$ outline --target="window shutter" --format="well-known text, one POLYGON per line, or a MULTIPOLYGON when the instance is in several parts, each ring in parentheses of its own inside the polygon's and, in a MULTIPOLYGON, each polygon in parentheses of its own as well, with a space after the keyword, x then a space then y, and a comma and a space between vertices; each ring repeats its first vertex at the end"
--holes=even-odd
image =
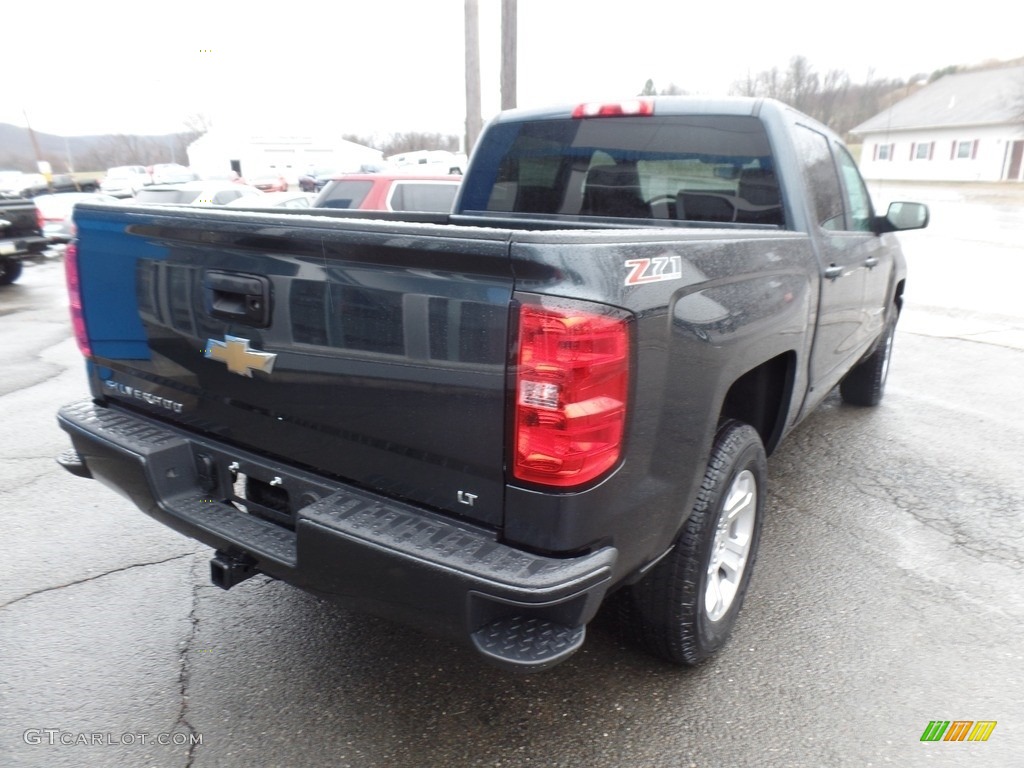
POLYGON ((971 160, 976 159, 979 142, 978 140, 974 140, 972 148, 971 160))
POLYGON ((951 149, 950 160, 954 160, 956 158, 957 148, 957 142, 955 139, 952 143, 951 149))
POLYGON ((934 140, 933 142, 930 142, 928 150, 928 160, 932 160, 933 158, 935 144, 934 140))

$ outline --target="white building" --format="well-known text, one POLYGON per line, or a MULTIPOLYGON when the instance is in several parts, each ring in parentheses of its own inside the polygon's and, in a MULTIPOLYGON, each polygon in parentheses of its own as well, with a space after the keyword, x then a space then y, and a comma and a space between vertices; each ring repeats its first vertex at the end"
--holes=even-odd
POLYGON ((291 134, 247 131, 243 129, 215 127, 190 145, 187 150, 190 167, 201 174, 222 173, 233 170, 245 178, 273 171, 283 176, 291 183, 295 183, 298 177, 311 168, 326 168, 339 172, 357 172, 365 166, 380 166, 383 161, 381 151, 342 139, 338 136, 309 134, 291 134))
POLYGON ((864 139, 859 165, 865 178, 883 180, 967 181, 1024 181, 1024 65, 945 76, 853 129, 851 133, 864 139))

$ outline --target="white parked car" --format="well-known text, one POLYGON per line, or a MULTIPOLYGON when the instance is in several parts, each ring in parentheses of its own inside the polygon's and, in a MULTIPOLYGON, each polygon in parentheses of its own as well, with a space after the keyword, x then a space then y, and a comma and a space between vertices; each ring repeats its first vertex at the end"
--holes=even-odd
POLYGON ((66 243, 73 239, 76 233, 72 217, 74 206, 80 202, 90 202, 119 203, 118 199, 112 195, 100 193, 71 193, 44 194, 36 196, 33 200, 38 210, 43 224, 42 229, 43 233, 51 243, 57 244, 66 243))
POLYGON ((18 171, 6 171, 0 171, 0 191, 23 196, 31 196, 31 190, 47 187, 47 180, 43 175, 36 173, 25 173, 18 171))
POLYGON ((25 185, 23 181, 24 174, 20 171, 12 170, 0 170, 0 192, 16 192, 21 190, 25 185))
POLYGON ((197 175, 187 167, 174 163, 166 163, 153 165, 151 175, 154 184, 173 184, 189 182, 198 179, 197 175))
POLYGON ((106 175, 100 184, 100 192, 117 197, 130 197, 144 187, 152 183, 152 179, 144 166, 131 165, 133 166, 119 166, 108 169, 106 175))
MULTIPOLYGON (((261 198, 264 193, 253 187, 241 183, 209 181, 192 181, 174 184, 153 185, 140 190, 135 199, 137 203, 144 204, 193 205, 224 205, 241 198, 261 198)), ((253 199, 253 204, 258 206, 259 200, 253 199)))
POLYGON ((299 191, 289 191, 287 192, 267 192, 257 198, 249 196, 239 198, 226 204, 230 207, 260 207, 311 208, 316 195, 299 191))

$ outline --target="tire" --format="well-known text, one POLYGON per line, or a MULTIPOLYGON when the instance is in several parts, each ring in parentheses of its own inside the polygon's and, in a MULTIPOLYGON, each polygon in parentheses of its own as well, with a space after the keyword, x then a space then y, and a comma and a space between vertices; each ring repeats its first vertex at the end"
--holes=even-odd
POLYGON ((715 653, 726 643, 737 620, 752 573, 762 526, 767 473, 765 451, 757 431, 748 425, 731 420, 719 427, 696 504, 673 548, 639 583, 629 588, 624 598, 628 603, 627 615, 634 624, 630 629, 650 652, 676 664, 696 665, 715 653))
POLYGON ((882 399, 890 365, 896 321, 895 315, 888 323, 882 338, 872 353, 850 370, 840 384, 840 393, 844 402, 853 405, 871 407, 878 405, 882 399))
POLYGON ((22 272, 23 266, 20 261, 11 259, 4 259, 0 261, 0 285, 9 285, 15 282, 20 276, 22 272))

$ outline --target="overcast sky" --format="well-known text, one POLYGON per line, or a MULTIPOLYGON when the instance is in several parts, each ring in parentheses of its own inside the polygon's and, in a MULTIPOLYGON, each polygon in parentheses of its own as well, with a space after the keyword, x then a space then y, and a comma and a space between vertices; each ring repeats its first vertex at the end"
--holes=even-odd
MULTIPOLYGON (((5 3, 2 52, 5 76, 0 95, 0 123, 26 125, 25 114, 36 130, 63 135, 102 133, 163 133, 183 130, 186 115, 203 112, 222 125, 234 119, 258 130, 295 133, 325 130, 366 135, 415 130, 462 134, 464 122, 464 0, 202 1, 49 0, 43 4, 14 0, 5 3)), ((690 92, 724 96, 733 82, 803 55, 820 74, 836 67, 861 83, 869 76, 902 78, 952 65, 1024 57, 1024 41, 1012 2, 980 0, 956 7, 908 0, 863 0, 844 3, 799 2, 795 0, 707 2, 655 0, 519 0, 519 106, 529 106, 636 95, 650 77, 659 89, 673 83, 690 92)), ((499 104, 500 0, 479 0, 484 119, 496 112, 499 104)))

